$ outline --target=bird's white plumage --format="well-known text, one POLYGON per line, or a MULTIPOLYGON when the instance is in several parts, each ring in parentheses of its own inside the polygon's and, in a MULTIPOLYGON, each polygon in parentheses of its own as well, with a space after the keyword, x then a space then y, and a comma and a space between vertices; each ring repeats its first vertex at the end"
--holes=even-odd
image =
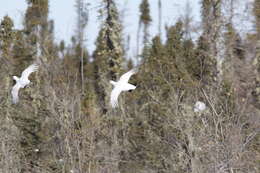
POLYGON ((197 101, 194 106, 194 112, 198 112, 203 111, 206 109, 206 106, 204 102, 198 101, 197 101))
POLYGON ((22 80, 28 80, 29 75, 33 72, 37 71, 38 69, 38 65, 34 64, 31 65, 22 72, 21 77, 22 80))
POLYGON ((118 100, 117 102, 118 97, 121 92, 121 90, 120 90, 115 87, 112 91, 111 94, 111 99, 110 100, 112 107, 117 107, 118 105, 118 100))
POLYGON ((124 82, 126 82, 127 83, 132 75, 136 73, 137 73, 137 69, 135 68, 131 70, 124 74, 120 77, 119 81, 124 82))
POLYGON ((16 83, 13 87, 11 92, 12 96, 13 103, 15 103, 16 104, 19 100, 18 94, 20 87, 18 83, 16 83))
POLYGON ((114 88, 111 93, 110 100, 111 105, 113 108, 118 106, 118 98, 121 92, 124 91, 133 90, 137 87, 133 85, 128 83, 128 82, 130 78, 133 74, 137 73, 137 69, 133 69, 124 74, 120 77, 119 81, 115 82, 116 81, 110 81, 110 82, 114 87, 114 88))
POLYGON ((30 83, 30 80, 28 78, 31 73, 37 71, 38 69, 38 65, 34 64, 32 64, 23 71, 20 78, 16 77, 18 76, 13 76, 13 78, 16 82, 16 83, 13 87, 11 92, 12 96, 12 99, 13 103, 17 103, 19 100, 19 95, 18 97, 19 89, 22 88, 23 88, 30 83))

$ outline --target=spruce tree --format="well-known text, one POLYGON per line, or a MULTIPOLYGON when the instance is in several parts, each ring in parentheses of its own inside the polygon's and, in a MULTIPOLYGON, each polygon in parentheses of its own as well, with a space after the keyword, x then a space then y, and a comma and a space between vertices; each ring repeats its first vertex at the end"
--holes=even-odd
POLYGON ((232 25, 233 24, 228 24, 227 27, 225 34, 225 44, 226 50, 225 55, 225 59, 223 63, 223 76, 225 80, 233 81, 232 80, 237 74, 238 67, 236 67, 238 61, 244 60, 244 50, 241 39, 239 35, 235 29, 232 25))
POLYGON ((149 35, 148 30, 148 28, 152 20, 150 15, 150 11, 149 4, 148 0, 143 0, 141 4, 140 5, 139 9, 141 14, 140 17, 139 21, 143 27, 143 42, 145 46, 148 42, 149 35))
POLYGON ((225 37, 225 54, 222 67, 223 75, 221 93, 219 97, 223 102, 224 103, 228 105, 227 109, 226 110, 228 115, 232 113, 237 110, 242 103, 241 100, 245 99, 246 96, 244 94, 248 88, 248 87, 244 88, 249 78, 244 76, 247 74, 247 62, 245 61, 244 52, 244 48, 240 37, 236 30, 231 23, 227 24, 226 28, 225 37))
POLYGON ((14 124, 12 117, 13 108, 11 102, 11 94, 10 90, 13 84, 13 78, 12 80, 13 70, 13 54, 12 50, 15 39, 16 32, 13 27, 14 26, 13 21, 9 16, 5 16, 1 21, 0 26, 0 89, 1 87, 0 94, 0 139, 2 148, 0 150, 0 172, 21 172, 21 167, 22 153, 20 149, 20 137, 22 136, 18 128, 14 124))
MULTIPOLYGON (((140 37, 140 33, 142 27, 143 29, 143 47, 146 47, 148 42, 149 36, 148 29, 150 24, 152 20, 150 14, 150 9, 148 0, 143 0, 140 5, 139 8, 140 14, 138 27, 137 36, 137 56, 139 56, 139 52, 140 42, 139 43, 140 37)), ((146 51, 146 49, 143 50, 146 51)), ((144 54, 146 53, 144 52, 143 52, 144 54)))
POLYGON ((4 106, 1 106, 1 108, 6 108, 2 110, 0 109, 3 114, 1 115, 4 117, 8 117, 10 116, 9 112, 10 112, 10 104, 11 99, 10 94, 10 88, 12 85, 12 78, 10 78, 13 69, 11 65, 13 63, 12 50, 12 45, 14 41, 15 36, 15 32, 13 28, 14 25, 12 20, 9 16, 5 16, 1 21, 0 26, 0 58, 1 56, 0 63, 0 76, 2 80, 1 85, 0 85, 3 89, 4 90, 0 91, 0 95, 4 96, 5 97, 4 102, 4 106))
POLYGON ((101 14, 101 19, 103 19, 98 35, 96 42, 96 49, 93 55, 94 61, 95 87, 97 98, 96 96, 96 101, 97 109, 99 113, 99 117, 102 117, 102 122, 97 126, 103 131, 99 134, 106 137, 99 140, 97 146, 106 149, 97 151, 99 153, 105 156, 105 160, 101 162, 101 164, 106 163, 107 159, 112 158, 119 158, 112 164, 107 164, 104 167, 105 170, 109 172, 117 172, 120 170, 121 160, 123 156, 123 151, 122 147, 124 146, 124 134, 123 130, 122 118, 118 109, 114 110, 111 109, 110 100, 110 94, 112 87, 108 80, 118 80, 120 74, 121 76, 124 51, 122 44, 122 26, 119 17, 118 11, 114 0, 103 0, 102 2, 103 8, 100 10, 101 14))
POLYGON ((27 43, 29 44, 28 46, 33 55, 38 56, 42 54, 41 59, 45 62, 52 59, 57 56, 57 51, 56 47, 53 42, 54 42, 53 31, 54 33, 54 25, 53 21, 49 21, 48 19, 49 7, 49 0, 27 0, 28 7, 25 14, 25 23, 24 21, 25 26, 24 33, 25 31, 27 43))
POLYGON ((15 34, 14 30, 13 29, 14 24, 13 23, 12 19, 8 16, 4 16, 3 20, 1 21, 0 30, 0 47, 2 54, 3 57, 9 59, 10 59, 11 44, 13 41, 15 34))
POLYGON ((221 53, 221 47, 222 43, 220 41, 220 31, 222 23, 221 22, 221 0, 203 0, 201 1, 202 21, 203 33, 201 39, 209 45, 208 50, 207 49, 208 54, 207 58, 209 58, 212 60, 207 60, 208 64, 206 65, 210 66, 211 75, 210 83, 213 82, 217 82, 218 72, 221 70, 217 68, 220 63, 221 53))
MULTIPOLYGON (((12 46, 14 42, 15 38, 15 33, 16 33, 13 28, 14 25, 12 20, 9 16, 5 16, 1 21, 0 26, 0 57, 1 55, 0 63, 0 73, 4 75, 2 76, 0 75, 3 80, 3 82, 4 86, 2 86, 4 94, 3 94, 6 98, 6 104, 7 106, 11 103, 10 102, 11 97, 7 97, 10 96, 10 88, 12 84, 12 78, 9 77, 12 75, 13 69, 11 65, 13 62, 12 46)), ((8 113, 10 109, 7 109, 10 107, 7 107, 7 108, 5 114, 8 115, 10 114, 8 113)))
POLYGON ((107 103, 109 103, 108 95, 109 95, 107 88, 110 88, 108 82, 110 80, 115 80, 118 78, 121 71, 121 67, 123 60, 122 32, 122 27, 120 22, 116 5, 113 0, 104 0, 103 2, 104 8, 102 9, 105 19, 106 20, 102 21, 101 28, 98 35, 96 42, 96 49, 94 52, 94 62, 96 79, 96 83, 97 95, 99 95, 99 101, 98 101, 101 105, 102 109, 106 112, 107 103))

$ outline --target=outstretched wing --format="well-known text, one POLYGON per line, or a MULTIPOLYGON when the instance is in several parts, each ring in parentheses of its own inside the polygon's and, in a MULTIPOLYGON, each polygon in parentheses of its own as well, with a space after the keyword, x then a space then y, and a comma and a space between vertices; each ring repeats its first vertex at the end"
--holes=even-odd
POLYGON ((22 72, 21 79, 24 80, 28 79, 29 75, 33 72, 37 71, 38 69, 38 65, 37 64, 33 64, 31 65, 22 72))
POLYGON ((137 71, 137 68, 135 68, 131 70, 121 76, 119 80, 127 83, 130 78, 133 74, 137 73, 138 69, 137 71))
POLYGON ((15 105, 19 100, 18 94, 20 87, 20 85, 16 83, 13 87, 11 92, 12 96, 12 101, 15 105))
POLYGON ((120 95, 121 91, 119 88, 115 87, 112 91, 111 93, 110 102, 112 107, 114 108, 118 106, 118 96, 120 95))

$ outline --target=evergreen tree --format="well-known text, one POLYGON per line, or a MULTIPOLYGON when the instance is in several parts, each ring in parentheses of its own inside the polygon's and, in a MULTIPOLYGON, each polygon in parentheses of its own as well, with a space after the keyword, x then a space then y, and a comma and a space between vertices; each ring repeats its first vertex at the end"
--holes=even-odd
MULTIPOLYGON (((144 83, 141 85, 152 86, 157 86, 156 82, 157 83, 162 81, 159 79, 161 77, 155 74, 160 74, 160 70, 163 70, 155 67, 159 67, 163 64, 162 63, 167 61, 166 58, 167 58, 166 55, 164 46, 162 43, 160 36, 155 36, 152 40, 152 44, 150 48, 147 50, 149 50, 148 54, 145 58, 141 70, 145 70, 142 72, 143 76, 139 81, 141 81, 144 83)), ((164 67, 166 71, 166 63, 164 67)), ((160 86, 160 84, 157 85, 160 86)))
POLYGON ((2 95, 6 98, 2 107, 4 106, 6 108, 0 111, 3 113, 3 117, 9 117, 10 116, 9 111, 10 113, 10 95, 9 90, 10 92, 10 87, 12 84, 12 80, 10 77, 12 74, 13 67, 12 69, 11 65, 13 61, 12 60, 12 45, 14 41, 15 36, 15 32, 13 28, 14 25, 12 20, 9 16, 5 16, 1 21, 0 26, 0 70, 0 76, 2 80, 2 85, 0 85, 3 89, 4 90, 0 91, 0 95, 2 95))
POLYGON ((184 61, 188 74, 191 76, 192 80, 199 80, 201 79, 200 70, 200 61, 198 57, 196 56, 196 52, 195 43, 190 39, 188 39, 183 41, 183 55, 184 61))
POLYGON ((191 27, 192 23, 191 23, 193 19, 192 14, 192 9, 189 1, 187 1, 185 5, 185 12, 182 20, 183 20, 184 35, 184 39, 187 40, 191 39, 191 29, 192 29, 191 27))
POLYGON ((199 75, 199 79, 201 79, 204 86, 208 86, 212 84, 216 81, 216 68, 217 64, 216 59, 212 58, 209 54, 209 46, 207 38, 204 36, 200 36, 198 40, 198 45, 196 50, 196 54, 197 60, 198 58, 197 65, 201 67, 199 68, 194 69, 196 70, 195 74, 199 75))
POLYGON ((5 16, 1 22, 0 27, 0 49, 3 57, 8 59, 12 58, 10 57, 11 49, 11 45, 13 41, 15 34, 13 27, 14 25, 12 20, 9 16, 5 16))
POLYGON ((28 67, 28 62, 33 62, 35 54, 36 53, 31 50, 32 46, 28 43, 27 42, 27 38, 23 31, 22 30, 16 32, 16 38, 14 42, 13 49, 13 57, 14 63, 16 67, 14 72, 17 73, 21 72, 27 65, 28 67))
POLYGON ((96 42, 96 49, 94 52, 94 62, 95 66, 96 84, 97 93, 99 96, 99 102, 104 111, 106 110, 107 104, 104 103, 109 103, 108 97, 109 93, 105 88, 109 88, 110 84, 106 83, 110 80, 116 80, 119 76, 120 71, 121 73, 121 67, 123 60, 123 56, 122 35, 122 28, 121 24, 119 20, 118 12, 114 0, 104 0, 103 3, 104 7, 103 12, 105 19, 102 23, 96 42))
MULTIPOLYGON (((162 42, 159 36, 153 37, 151 46, 147 47, 147 53, 139 72, 142 75, 138 77, 139 87, 135 93, 134 100, 139 100, 135 104, 142 105, 139 110, 139 106, 134 112, 138 112, 138 116, 134 113, 130 114, 134 119, 129 129, 128 139, 132 145, 128 148, 129 158, 133 166, 126 167, 135 173, 136 169, 143 170, 148 170, 151 172, 169 172, 173 170, 181 172, 183 163, 185 159, 179 158, 179 161, 172 159, 178 155, 178 151, 184 152, 183 148, 176 146, 176 151, 168 145, 171 141, 167 139, 174 139, 185 142, 185 134, 180 132, 180 129, 168 127, 167 122, 171 122, 173 124, 179 122, 181 118, 178 114, 178 108, 176 107, 174 112, 168 109, 173 103, 178 94, 176 92, 184 93, 184 87, 183 83, 186 79, 187 72, 184 61, 183 46, 183 25, 181 21, 178 21, 175 25, 167 28, 167 39, 165 45, 162 42), (156 136, 156 140, 152 139, 156 136)), ((134 104, 134 102, 128 101, 128 103, 134 104)), ((127 111, 132 112, 131 107, 127 111)))
POLYGON ((240 104, 244 104, 240 101, 247 98, 246 97, 245 92, 248 92, 248 87, 244 87, 248 80, 248 78, 245 78, 245 74, 247 74, 247 64, 245 60, 244 54, 244 47, 243 47, 241 39, 239 35, 231 23, 226 26, 225 39, 225 56, 223 62, 222 69, 223 67, 223 72, 222 77, 223 75, 222 86, 222 94, 220 94, 219 98, 223 100, 223 102, 224 102, 229 105, 228 108, 227 113, 230 114, 238 109, 240 104))
POLYGON ((144 45, 148 43, 148 36, 149 38, 148 28, 152 20, 150 14, 150 10, 148 0, 143 0, 141 4, 140 5, 139 9, 141 14, 140 17, 139 22, 140 22, 142 26, 143 24, 143 28, 144 32, 143 30, 144 35, 143 40, 144 45))
POLYGON ((0 26, 0 89, 1 87, 0 94, 0 139, 2 148, 0 150, 0 172, 21 172, 21 165, 23 157, 23 154, 20 147, 20 139, 22 135, 19 130, 15 125, 12 119, 13 115, 12 116, 13 108, 11 102, 11 96, 10 89, 13 83, 12 79, 13 71, 13 54, 12 50, 16 37, 16 32, 13 27, 13 21, 9 16, 5 16, 1 21, 0 26))
POLYGON ((102 117, 102 122, 98 126, 103 130, 99 133, 106 138, 100 138, 96 146, 106 149, 97 151, 104 156, 105 160, 101 162, 101 164, 106 163, 108 158, 119 158, 112 164, 107 164, 102 168, 109 172, 118 172, 121 167, 121 161, 124 155, 124 134, 126 133, 123 127, 122 118, 118 111, 111 110, 110 101, 110 94, 112 87, 108 80, 117 80, 122 71, 122 65, 123 61, 124 51, 122 44, 122 28, 117 9, 116 5, 114 0, 103 0, 101 12, 103 19, 99 33, 96 42, 96 49, 93 54, 94 62, 95 84, 94 88, 95 88, 97 97, 96 98, 97 108, 99 112, 99 117, 102 117))
POLYGON ((165 46, 167 52, 167 56, 169 56, 169 60, 174 61, 176 61, 177 55, 180 50, 181 50, 182 46, 183 27, 183 25, 182 21, 178 21, 175 25, 170 27, 166 28, 167 34, 166 36, 167 38, 165 46))
POLYGON ((223 63, 223 73, 224 79, 231 81, 232 81, 237 74, 238 67, 236 67, 236 62, 243 60, 244 60, 244 50, 241 39, 239 35, 236 31, 232 25, 233 24, 228 24, 227 27, 225 35, 225 44, 226 50, 225 59, 223 63))
POLYGON ((142 0, 142 1, 139 7, 140 14, 138 27, 137 36, 137 57, 139 54, 139 49, 140 31, 143 26, 143 43, 144 47, 147 46, 148 41, 149 37, 148 28, 152 20, 150 15, 150 11, 149 4, 148 0, 142 0))
POLYGON ((166 59, 165 64, 168 64, 169 71, 167 72, 167 69, 165 69, 166 74, 172 71, 174 73, 170 76, 173 76, 172 80, 177 84, 175 85, 179 85, 183 82, 179 82, 184 80, 186 77, 186 71, 183 54, 183 33, 184 35, 183 28, 183 22, 179 20, 175 25, 165 29, 168 31, 166 36, 167 38, 165 46, 166 52, 166 59), (169 65, 172 64, 171 66, 169 65))
POLYGON ((1 21, 0 28, 1 29, 0 36, 1 45, 0 43, 1 53, 3 54, 7 54, 5 53, 9 52, 10 46, 12 41, 13 35, 13 24, 14 26, 12 19, 8 16, 4 16, 4 17, 1 21))
POLYGON ((209 45, 209 49, 206 51, 209 52, 208 56, 206 57, 212 59, 208 61, 210 67, 211 75, 212 76, 211 81, 215 81, 216 83, 218 72, 220 72, 220 69, 218 69, 220 62, 222 49, 221 47, 222 43, 220 41, 220 31, 222 23, 221 22, 221 0, 202 0, 201 4, 202 12, 202 21, 203 33, 201 38, 203 37, 204 42, 209 45))
POLYGON ((48 19, 49 7, 49 0, 27 0, 28 7, 25 14, 25 29, 26 39, 28 44, 29 49, 32 53, 32 54, 36 56, 41 55, 42 60, 45 62, 52 59, 57 55, 57 48, 54 44, 54 39, 53 35, 54 29, 54 25, 53 21, 49 21, 48 19))
POLYGON ((48 0, 27 0, 28 6, 28 8, 25 15, 25 25, 26 29, 29 33, 39 29, 45 32, 48 24, 48 19, 47 21, 49 9, 49 4, 48 0), (39 26, 41 28, 36 28, 39 26))

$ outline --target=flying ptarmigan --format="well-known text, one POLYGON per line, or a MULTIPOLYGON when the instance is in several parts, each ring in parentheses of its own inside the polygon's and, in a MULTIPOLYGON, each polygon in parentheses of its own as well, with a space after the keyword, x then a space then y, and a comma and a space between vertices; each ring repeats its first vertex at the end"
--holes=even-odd
POLYGON ((137 73, 137 69, 135 68, 122 75, 118 81, 116 82, 111 80, 110 82, 114 87, 111 93, 110 102, 113 108, 117 107, 118 105, 118 97, 122 91, 126 91, 133 90, 137 87, 133 85, 128 83, 128 82, 130 78, 133 74, 137 73))
POLYGON ((16 83, 13 87, 11 92, 12 96, 12 100, 14 104, 18 103, 19 99, 18 92, 19 94, 19 89, 22 88, 23 88, 30 83, 30 80, 28 78, 31 73, 37 71, 38 67, 38 65, 34 64, 32 64, 23 71, 20 78, 16 76, 13 76, 13 78, 16 82, 16 83))

